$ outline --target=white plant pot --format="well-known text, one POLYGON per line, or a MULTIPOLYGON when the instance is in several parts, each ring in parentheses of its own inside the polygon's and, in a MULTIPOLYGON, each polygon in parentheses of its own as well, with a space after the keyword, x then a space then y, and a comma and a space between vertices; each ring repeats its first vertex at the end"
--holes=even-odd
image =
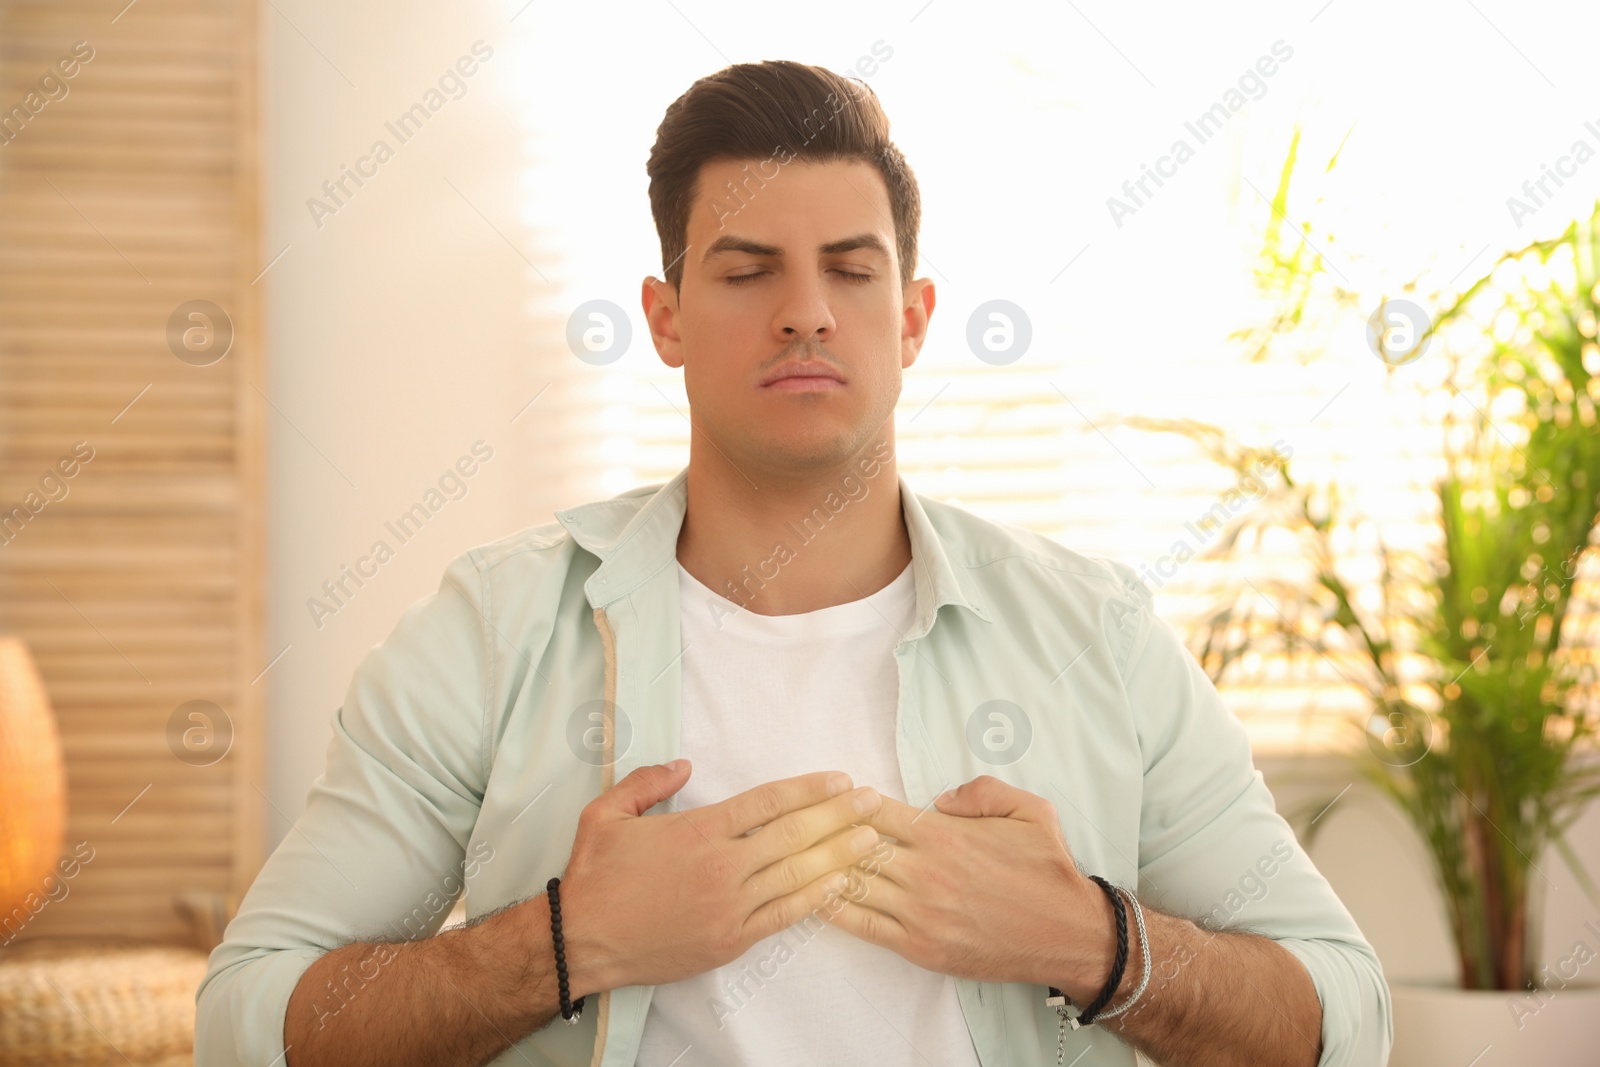
POLYGON ((1391 983, 1394 1040, 1389 1067, 1591 1067, 1600 1061, 1600 986, 1576 981, 1564 986, 1519 995, 1509 991, 1469 991, 1438 985, 1391 983))

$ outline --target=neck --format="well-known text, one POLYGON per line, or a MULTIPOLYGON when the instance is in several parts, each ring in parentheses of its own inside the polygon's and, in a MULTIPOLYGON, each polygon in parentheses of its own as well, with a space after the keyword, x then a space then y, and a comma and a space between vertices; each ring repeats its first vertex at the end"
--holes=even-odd
POLYGON ((798 614, 871 596, 894 580, 911 560, 910 542, 903 520, 891 431, 885 431, 843 464, 799 475, 737 470, 723 454, 698 452, 691 446, 685 517, 677 544, 677 559, 694 578, 744 609, 763 615, 798 614))

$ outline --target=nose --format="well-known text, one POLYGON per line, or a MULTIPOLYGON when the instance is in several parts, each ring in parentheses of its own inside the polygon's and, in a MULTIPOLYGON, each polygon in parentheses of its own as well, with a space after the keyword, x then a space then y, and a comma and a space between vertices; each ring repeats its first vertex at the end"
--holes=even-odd
POLYGON ((783 298, 774 319, 779 339, 785 342, 828 341, 836 330, 836 322, 828 302, 824 282, 821 277, 792 278, 785 287, 783 298))

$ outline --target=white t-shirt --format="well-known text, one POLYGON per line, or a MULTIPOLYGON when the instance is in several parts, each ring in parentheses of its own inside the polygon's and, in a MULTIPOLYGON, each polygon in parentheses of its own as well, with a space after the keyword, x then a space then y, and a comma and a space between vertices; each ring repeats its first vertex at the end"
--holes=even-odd
MULTIPOLYGON (((693 761, 692 777, 674 799, 680 811, 723 800, 765 782, 820 770, 843 770, 854 782, 905 802, 895 743, 898 672, 892 650, 914 619, 914 584, 910 565, 889 585, 865 598, 801 614, 770 616, 747 611, 700 583, 679 564, 682 654, 682 754, 693 761)), ((639 1067, 731 1067, 866 1063, 884 1067, 977 1067, 978 1062, 951 977, 922 969, 894 953, 826 923, 801 922, 755 944, 736 962, 692 978, 654 988, 636 1062, 639 1067)))

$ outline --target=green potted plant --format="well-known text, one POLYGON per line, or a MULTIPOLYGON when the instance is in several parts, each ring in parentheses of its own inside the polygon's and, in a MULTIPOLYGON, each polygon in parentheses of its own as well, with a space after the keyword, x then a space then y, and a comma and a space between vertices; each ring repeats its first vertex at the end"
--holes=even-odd
MULTIPOLYGON (((1285 663, 1357 692, 1366 712, 1352 721, 1351 750, 1365 780, 1396 805, 1425 843, 1459 962, 1456 993, 1395 985, 1395 1067, 1416 1063, 1591 1063, 1600 1039, 1600 995, 1583 985, 1600 978, 1600 924, 1562 960, 1541 961, 1536 907, 1545 877, 1540 864, 1552 850, 1564 858, 1598 909, 1600 894, 1567 840, 1567 831, 1600 789, 1593 693, 1597 647, 1592 541, 1600 508, 1600 352, 1595 335, 1600 299, 1600 209, 1557 236, 1507 254, 1463 293, 1431 301, 1437 310, 1395 349, 1387 341, 1385 307, 1373 317, 1375 350, 1393 376, 1411 374, 1419 352, 1431 363, 1415 384, 1449 398, 1437 420, 1441 459, 1431 498, 1434 537, 1400 548, 1354 506, 1351 493, 1335 479, 1301 480, 1282 451, 1245 445, 1202 423, 1132 419, 1146 429, 1182 433, 1233 474, 1259 503, 1226 525, 1207 555, 1243 564, 1290 545, 1291 573, 1260 573, 1238 580, 1196 630, 1192 650, 1219 688, 1245 679, 1247 664, 1285 663)), ((1333 318, 1334 304, 1358 306, 1359 296, 1321 277, 1328 264, 1307 239, 1310 225, 1282 228, 1299 132, 1278 182, 1260 280, 1276 306, 1267 323, 1240 333, 1256 360, 1272 359, 1285 347, 1311 352, 1329 339, 1302 335, 1333 318)))

